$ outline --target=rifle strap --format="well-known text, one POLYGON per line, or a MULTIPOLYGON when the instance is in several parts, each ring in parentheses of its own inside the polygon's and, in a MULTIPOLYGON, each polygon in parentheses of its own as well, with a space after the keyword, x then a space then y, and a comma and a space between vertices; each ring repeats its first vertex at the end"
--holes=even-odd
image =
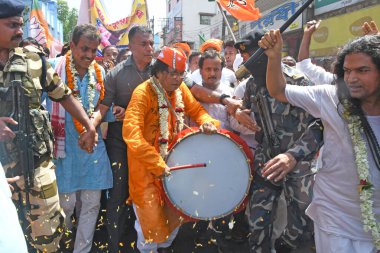
POLYGON ((44 91, 46 90, 46 80, 47 72, 46 61, 45 57, 41 54, 38 54, 40 57, 42 64, 42 72, 40 78, 40 83, 44 91))

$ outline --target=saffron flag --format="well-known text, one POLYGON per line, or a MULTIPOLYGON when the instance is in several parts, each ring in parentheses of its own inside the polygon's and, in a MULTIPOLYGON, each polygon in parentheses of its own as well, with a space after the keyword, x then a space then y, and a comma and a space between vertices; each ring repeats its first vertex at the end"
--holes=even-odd
POLYGON ((109 15, 106 10, 113 12, 104 6, 107 2, 99 0, 90 0, 91 23, 97 27, 101 37, 101 46, 100 50, 105 47, 109 45, 116 45, 119 47, 124 47, 129 44, 128 35, 129 30, 134 26, 139 25, 147 25, 148 23, 147 7, 146 0, 133 0, 133 2, 130 15, 123 18, 115 22, 110 22, 109 15))
POLYGON ((233 16, 237 19, 243 21, 252 21, 257 20, 262 17, 261 16, 259 9, 254 6, 255 4, 255 0, 217 0, 218 3, 227 11, 233 16))
POLYGON ((29 26, 30 37, 34 38, 41 45, 46 47, 50 49, 54 40, 53 36, 51 36, 47 23, 42 12, 42 10, 39 4, 38 0, 32 0, 32 6, 30 14, 30 28, 29 26))

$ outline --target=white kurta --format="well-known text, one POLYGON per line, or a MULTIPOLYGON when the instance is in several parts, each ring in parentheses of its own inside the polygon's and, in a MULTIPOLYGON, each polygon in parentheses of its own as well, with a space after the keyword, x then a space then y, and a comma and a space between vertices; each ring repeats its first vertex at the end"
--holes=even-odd
MULTIPOLYGON (((337 110, 338 99, 336 93, 336 87, 328 85, 308 87, 301 87, 288 85, 286 88, 286 97, 292 105, 299 106, 312 114, 315 118, 321 118, 324 126, 324 148, 322 156, 322 167, 316 176, 314 187, 313 200, 306 212, 313 220, 316 226, 321 230, 330 234, 356 241, 372 242, 372 238, 369 232, 365 232, 363 227, 358 188, 359 181, 355 163, 351 140, 347 125, 339 114, 337 110)), ((369 153, 370 171, 370 179, 374 186, 374 192, 373 196, 374 204, 374 211, 378 219, 380 214, 380 173, 374 164, 372 156, 369 153)), ((375 120, 377 127, 373 124, 378 141, 380 140, 379 125, 380 117, 369 117, 368 120, 372 125, 375 120)), ((320 253, 327 253, 332 251, 325 249, 320 253)), ((373 251, 360 251, 360 253, 367 253, 373 251)), ((340 252, 349 252, 347 247, 347 251, 340 252)))

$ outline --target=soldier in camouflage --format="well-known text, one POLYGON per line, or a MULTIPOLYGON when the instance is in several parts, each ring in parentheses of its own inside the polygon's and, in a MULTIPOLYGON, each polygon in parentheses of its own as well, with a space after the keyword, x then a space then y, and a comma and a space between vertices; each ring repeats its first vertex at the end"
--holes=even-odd
MULTIPOLYGON (((266 72, 267 60, 264 55, 261 61, 249 71, 253 74, 247 82, 243 103, 243 108, 253 110, 258 127, 264 128, 256 99, 258 96, 265 97, 268 108, 268 115, 274 130, 275 137, 278 141, 278 145, 274 145, 264 136, 264 132, 260 131, 255 134, 258 145, 255 152, 254 167, 255 173, 248 207, 246 212, 248 216, 250 229, 249 243, 251 253, 266 253, 271 251, 272 241, 273 223, 276 215, 277 205, 280 195, 284 191, 287 204, 287 226, 276 243, 276 252, 289 252, 297 247, 300 237, 307 229, 310 222, 304 211, 310 203, 314 176, 311 168, 311 164, 316 153, 322 143, 322 135, 321 124, 309 114, 303 110, 285 103, 281 103, 270 97, 266 88, 266 72), (279 181, 275 178, 267 178, 262 175, 262 171, 269 166, 281 166, 288 171, 292 170, 284 180, 279 181)), ((283 65, 283 71, 287 78, 288 83, 295 85, 311 85, 310 81, 301 73, 293 68, 283 65)), ((247 47, 258 48, 257 44, 262 35, 257 33, 255 38, 245 45, 243 49, 247 47)), ((238 110, 236 114, 249 113, 245 110, 238 110)), ((237 115, 237 120, 241 117, 237 115)))
POLYGON ((71 95, 71 91, 61 81, 50 65, 43 60, 42 53, 33 47, 17 48, 22 36, 23 20, 21 16, 25 6, 23 0, 0 0, 0 7, 0 68, 0 126, 2 135, 0 139, 0 159, 8 177, 21 176, 14 186, 13 198, 21 214, 25 214, 24 231, 30 244, 40 251, 45 252, 53 252, 57 251, 64 224, 64 215, 59 203, 56 181, 52 159, 52 153, 53 143, 51 127, 48 113, 42 108, 40 98, 44 90, 52 100, 59 101, 68 112, 85 126, 86 131, 79 139, 79 146, 91 153, 97 139, 95 129, 79 102, 71 95), (9 96, 8 92, 11 86, 12 81, 21 81, 21 86, 29 100, 29 119, 31 128, 31 148, 34 160, 33 185, 27 194, 25 190, 25 179, 23 174, 24 168, 20 165, 25 161, 20 161, 20 148, 15 140, 19 137, 12 130, 12 125, 18 124, 10 118, 14 106, 14 98, 9 96), (25 208, 25 201, 28 194, 29 208, 25 208))

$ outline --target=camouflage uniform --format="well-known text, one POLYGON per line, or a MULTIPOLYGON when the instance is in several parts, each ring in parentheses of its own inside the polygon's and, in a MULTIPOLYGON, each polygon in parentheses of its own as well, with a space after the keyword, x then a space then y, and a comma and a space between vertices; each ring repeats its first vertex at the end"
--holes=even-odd
MULTIPOLYGON (((255 154, 254 167, 255 173, 253 183, 251 189, 251 194, 247 212, 251 234, 249 240, 251 252, 264 253, 270 252, 274 218, 277 207, 278 200, 283 189, 285 194, 287 205, 288 220, 286 230, 282 233, 281 238, 289 247, 294 248, 298 245, 299 236, 304 232, 309 223, 309 219, 304 212, 311 200, 313 181, 313 173, 311 170, 311 163, 317 151, 322 143, 322 132, 320 126, 312 116, 303 110, 286 103, 282 103, 270 97, 265 86, 265 76, 254 79, 252 77, 248 82, 243 102, 246 108, 251 108, 251 95, 255 95, 259 93, 267 95, 269 107, 275 132, 280 142, 280 147, 277 154, 272 154, 269 145, 265 140, 262 131, 256 133, 256 138, 258 145, 255 154), (296 166, 293 171, 288 174, 283 182, 275 184, 262 178, 262 169, 266 163, 276 155, 284 152, 289 152, 296 158, 297 162, 296 166)), ((288 83, 295 85, 310 85, 310 82, 301 74, 286 66, 282 66, 288 83)), ((261 128, 260 115, 255 106, 252 107, 257 123, 261 128)))
MULTIPOLYGON (((34 184, 29 193, 30 211, 25 212, 25 192, 23 171, 19 163, 19 153, 14 141, 0 143, 0 155, 1 161, 5 168, 7 177, 12 177, 20 175, 21 179, 17 181, 12 197, 19 211, 23 211, 28 224, 23 224, 28 240, 35 248, 43 252, 54 252, 57 250, 62 233, 64 224, 64 214, 59 204, 58 194, 53 162, 52 161, 53 137, 49 116, 47 111, 42 108, 40 99, 43 89, 40 78, 46 76, 44 91, 47 91, 50 98, 56 101, 61 100, 70 94, 70 90, 62 83, 57 75, 48 63, 46 63, 46 75, 42 71, 42 61, 38 50, 33 47, 29 46, 24 48, 17 48, 10 52, 9 59, 3 70, 0 71, 0 88, 7 88, 12 80, 21 80, 25 92, 29 98, 29 108, 33 140, 34 166, 35 164, 34 179, 34 184)), ((12 110, 12 101, 0 100, 0 116, 9 117, 12 110)))

